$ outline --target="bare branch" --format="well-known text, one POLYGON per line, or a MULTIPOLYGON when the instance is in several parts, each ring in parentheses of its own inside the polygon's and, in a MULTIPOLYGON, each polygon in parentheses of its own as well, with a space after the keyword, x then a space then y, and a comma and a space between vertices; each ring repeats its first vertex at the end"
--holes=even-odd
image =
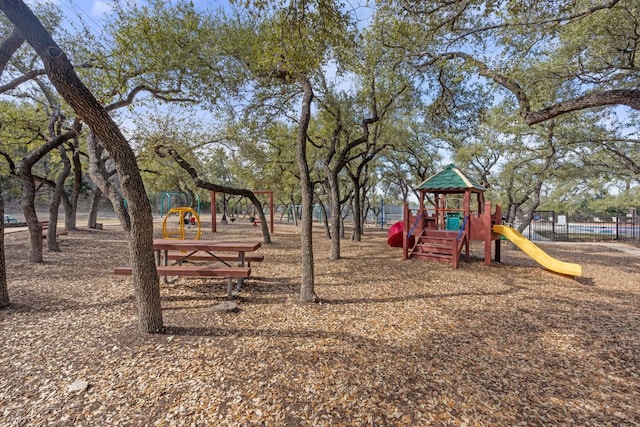
POLYGON ((144 85, 139 85, 131 90, 125 99, 113 103, 105 107, 105 111, 111 111, 130 105, 134 100, 137 95, 141 92, 148 92, 155 98, 169 102, 183 102, 196 103, 197 100, 186 98, 171 98, 164 95, 175 93, 178 91, 165 90, 161 90, 148 87, 144 85))
MULTIPOLYGON (((618 89, 595 92, 562 101, 548 107, 535 111, 531 111, 530 100, 520 85, 503 74, 491 69, 487 64, 461 52, 450 52, 438 56, 442 60, 462 59, 476 68, 479 74, 492 80, 514 94, 518 102, 520 109, 519 113, 527 125, 537 124, 569 112, 582 110, 602 106, 625 105, 636 110, 640 110, 640 89, 618 89)), ((427 64, 432 64, 438 58, 431 58, 427 64)))

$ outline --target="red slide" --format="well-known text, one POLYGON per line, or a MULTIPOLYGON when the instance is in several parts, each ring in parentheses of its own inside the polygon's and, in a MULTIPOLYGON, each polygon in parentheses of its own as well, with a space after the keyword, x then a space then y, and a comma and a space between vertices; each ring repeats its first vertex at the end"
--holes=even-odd
MULTIPOLYGON (((389 246, 394 247, 403 247, 403 233, 404 225, 403 221, 399 221, 391 226, 388 232, 388 237, 387 242, 389 246)), ((413 246, 414 237, 412 235, 410 238, 409 245, 410 247, 413 246)))

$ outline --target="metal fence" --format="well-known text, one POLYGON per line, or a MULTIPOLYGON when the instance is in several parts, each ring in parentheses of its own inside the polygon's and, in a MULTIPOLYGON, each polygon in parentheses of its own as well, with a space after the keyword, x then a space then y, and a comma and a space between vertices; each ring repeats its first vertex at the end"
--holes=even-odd
MULTIPOLYGON (((633 214, 602 218, 592 217, 590 221, 582 217, 573 217, 563 214, 558 214, 554 211, 535 211, 531 223, 521 233, 530 240, 535 241, 588 241, 633 240, 640 243, 640 216, 633 214)), ((402 205, 385 205, 382 214, 375 215, 370 212, 365 224, 379 226, 385 228, 391 226, 397 221, 403 221, 402 205)), ((519 224, 507 224, 517 229, 519 224)))
POLYGON ((604 218, 595 218, 591 221, 579 220, 573 220, 565 215, 559 215, 552 211, 536 211, 530 225, 523 230, 522 234, 530 240, 535 241, 594 241, 617 240, 631 240, 640 241, 640 216, 619 216, 604 218))

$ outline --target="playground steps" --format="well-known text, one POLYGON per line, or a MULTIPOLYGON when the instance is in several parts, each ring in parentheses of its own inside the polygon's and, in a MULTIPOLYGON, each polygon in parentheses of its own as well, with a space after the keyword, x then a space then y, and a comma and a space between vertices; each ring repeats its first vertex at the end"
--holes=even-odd
POLYGON ((447 262, 457 269, 458 260, 459 256, 458 251, 458 243, 457 238, 458 232, 436 231, 426 230, 417 240, 410 254, 410 258, 429 260, 440 262, 447 262))

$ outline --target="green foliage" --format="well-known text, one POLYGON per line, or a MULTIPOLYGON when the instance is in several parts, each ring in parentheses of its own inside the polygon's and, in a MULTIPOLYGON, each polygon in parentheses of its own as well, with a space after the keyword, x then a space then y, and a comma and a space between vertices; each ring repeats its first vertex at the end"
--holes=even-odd
MULTIPOLYGON (((34 108, 33 103, 23 102, 18 102, 2 101, 0 104, 0 122, 2 125, 0 128, 0 151, 10 158, 16 165, 30 152, 43 145, 47 138, 47 123, 48 118, 44 109, 40 108, 34 108)), ((38 164, 33 172, 45 175, 50 166, 46 161, 38 164)), ((2 158, 0 165, 3 175, 9 174, 7 158, 2 158)))
POLYGON ((104 51, 99 59, 100 78, 104 89, 102 99, 106 103, 125 98, 133 88, 143 86, 159 100, 181 103, 185 106, 194 103, 214 103, 223 92, 225 83, 232 87, 235 82, 231 75, 231 71, 220 57, 219 24, 214 13, 197 10, 191 1, 170 2, 163 0, 155 0, 144 5, 117 2, 114 11, 105 28, 108 34, 104 51))
POLYGON ((260 73, 264 72, 283 71, 292 76, 298 73, 309 74, 317 70, 329 60, 331 52, 337 53, 353 46, 354 23, 350 15, 344 12, 341 4, 332 0, 305 0, 266 2, 258 0, 242 2, 250 20, 255 23, 259 37, 254 40, 257 49, 253 51, 251 64, 255 72, 260 73))

